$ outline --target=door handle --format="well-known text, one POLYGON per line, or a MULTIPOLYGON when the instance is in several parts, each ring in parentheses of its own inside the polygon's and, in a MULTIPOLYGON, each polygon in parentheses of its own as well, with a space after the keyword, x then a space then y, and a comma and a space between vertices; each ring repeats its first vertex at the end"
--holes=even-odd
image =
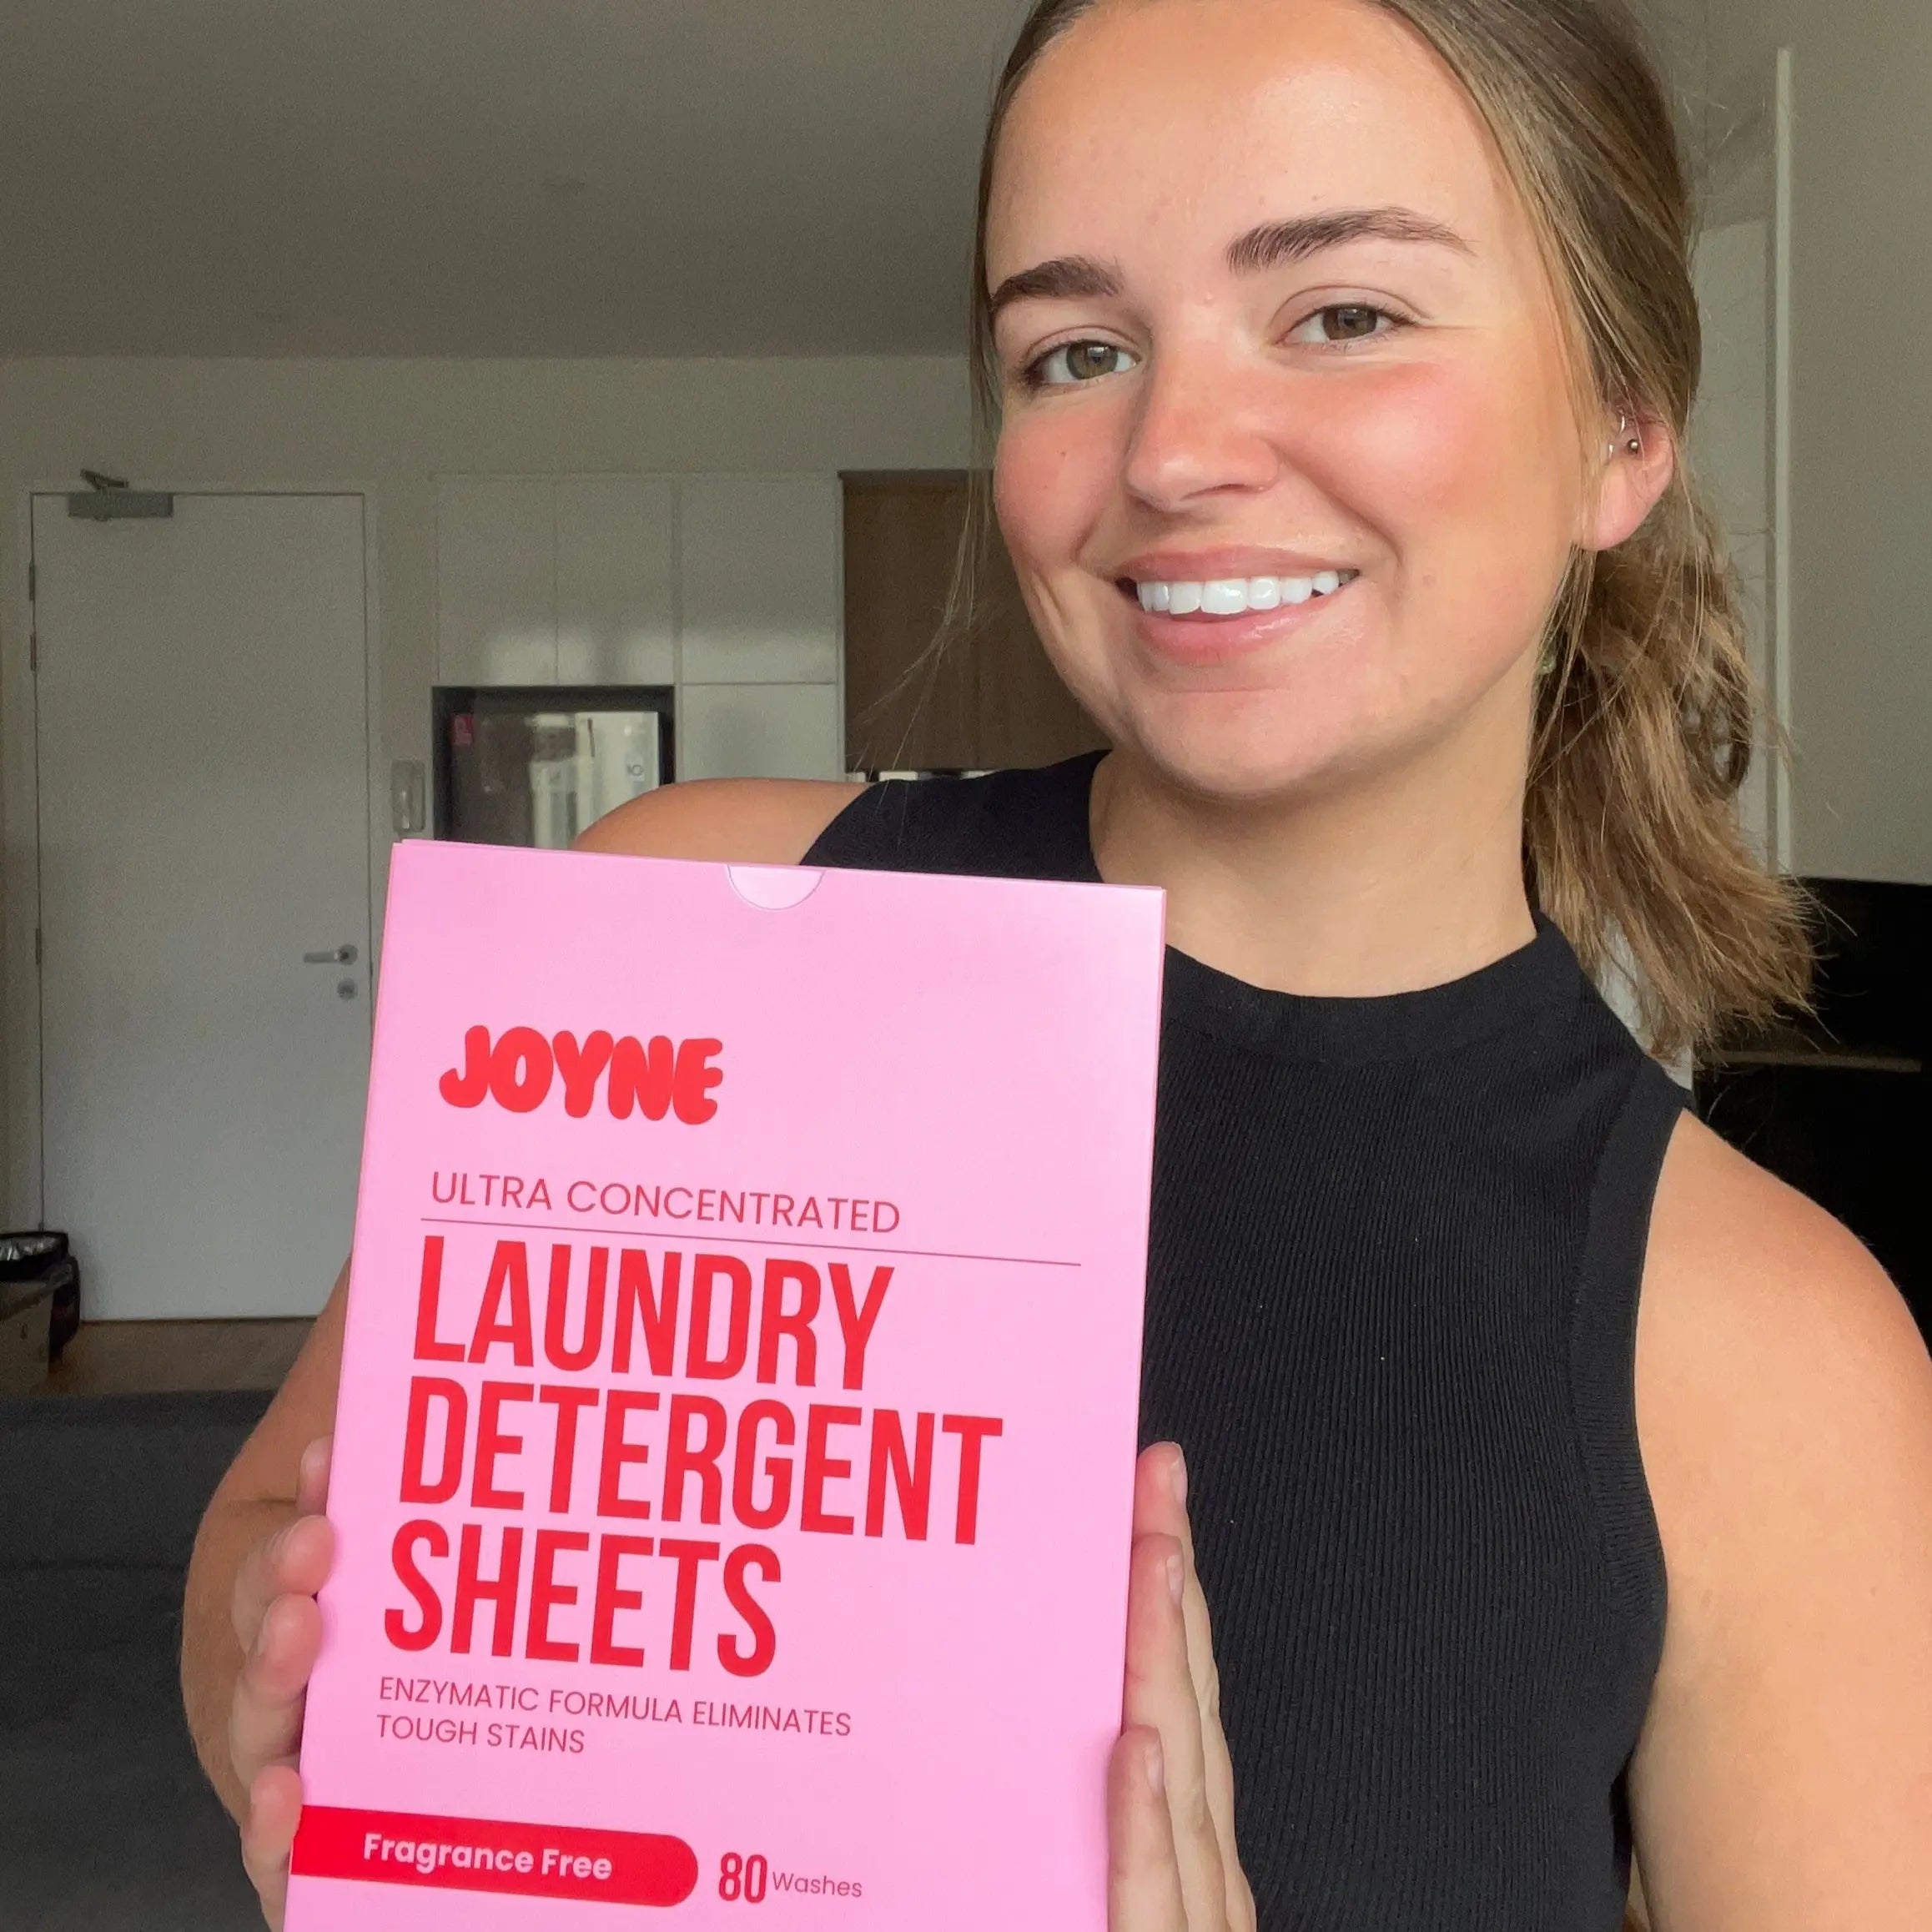
POLYGON ((356 962, 359 952, 355 945, 348 944, 326 950, 305 953, 303 956, 303 963, 308 964, 350 965, 356 962))

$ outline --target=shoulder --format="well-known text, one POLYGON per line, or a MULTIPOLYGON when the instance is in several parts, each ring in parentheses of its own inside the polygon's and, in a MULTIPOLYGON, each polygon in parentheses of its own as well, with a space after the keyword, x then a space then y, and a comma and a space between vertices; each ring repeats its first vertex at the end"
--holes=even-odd
POLYGON ((1854 1512, 1884 1492, 1874 1463, 1917 1484, 1920 1496, 1932 1498, 1932 1364, 1908 1306, 1866 1250, 1839 1223, 1687 1116, 1673 1137, 1655 1198, 1638 1334, 1638 1397, 1643 1455, 1674 1573, 1723 1551, 1733 1539, 1803 1534, 1807 1508, 1829 1499, 1833 1513, 1854 1512), (1748 1521, 1728 1513, 1746 1502, 1757 1506, 1748 1521))
POLYGON ((800 862, 833 820, 865 791, 864 786, 847 783, 762 780, 692 781, 662 787, 627 802, 586 830, 576 842, 577 849, 629 855, 754 864, 793 864, 800 862))
POLYGON ((1932 1365, 1906 1303, 1860 1242, 1824 1211, 1733 1149, 1688 1114, 1678 1124, 1664 1162, 1653 1208, 1639 1326, 1639 1389, 1659 1426, 1696 1433, 1707 1404, 1733 1427, 1757 1418, 1769 1426, 1783 1399, 1803 1392, 1811 1408, 1849 1399, 1878 1416, 1915 1417, 1932 1430, 1932 1365))
POLYGON ((1089 756, 1036 769, 1009 769, 969 777, 873 784, 704 781, 668 787, 631 802, 589 830, 578 842, 579 848, 638 855, 780 864, 797 863, 817 846, 816 863, 878 870, 1019 878, 1082 879, 1093 875, 1087 806, 1096 757, 1089 756))
POLYGON ((1765 1899, 1760 1925, 1902 1926, 1932 1906, 1932 1365, 1908 1307, 1864 1249, 1829 1216, 1687 1118, 1674 1135, 1656 1195, 1637 1338, 1637 1405, 1640 1446, 1666 1557, 1669 1603, 1663 1660, 1633 1780, 1647 1889, 1671 1922, 1730 1923, 1741 1899, 1765 1899), (1830 1911, 1805 1919, 1801 1900, 1864 1863, 1869 1879, 1843 1879, 1830 1911))

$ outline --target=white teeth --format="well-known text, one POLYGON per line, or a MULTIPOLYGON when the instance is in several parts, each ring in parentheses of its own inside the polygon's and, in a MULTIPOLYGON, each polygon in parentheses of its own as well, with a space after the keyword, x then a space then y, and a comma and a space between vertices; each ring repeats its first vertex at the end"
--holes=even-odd
POLYGON ((1234 616, 1250 611, 1268 611, 1283 606, 1296 606, 1334 594, 1360 573, 1331 570, 1305 577, 1260 577, 1201 581, 1145 581, 1135 584, 1137 598, 1145 611, 1181 616, 1234 616))

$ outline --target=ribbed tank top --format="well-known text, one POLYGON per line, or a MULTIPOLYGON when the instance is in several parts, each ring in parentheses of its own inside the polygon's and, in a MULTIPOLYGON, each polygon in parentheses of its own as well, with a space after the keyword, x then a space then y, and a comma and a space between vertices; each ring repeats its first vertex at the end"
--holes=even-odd
MULTIPOLYGON (((1141 1435, 1185 1447, 1200 1570, 1213 1617, 1243 1856, 1264 1932, 1618 1932, 1627 1894, 1629 1840, 1624 1784, 1661 1654, 1666 1590, 1662 1552, 1638 1452, 1633 1391, 1636 1317, 1653 1191, 1683 1097, 1600 998, 1557 928, 1542 920, 1532 944, 1461 981, 1393 998, 1305 998, 1254 988, 1170 948, 1166 963, 1148 1280, 1141 1435)), ((1096 881, 1088 815, 1095 754, 1043 771, 875 786, 841 813, 807 855, 810 865, 1096 881)))

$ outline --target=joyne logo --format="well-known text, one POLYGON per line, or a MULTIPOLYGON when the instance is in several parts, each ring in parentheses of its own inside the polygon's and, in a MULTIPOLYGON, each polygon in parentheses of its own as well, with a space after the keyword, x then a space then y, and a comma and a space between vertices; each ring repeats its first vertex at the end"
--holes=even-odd
POLYGON ((723 1081, 723 1070, 713 1063, 722 1049, 720 1040, 616 1038, 606 1030, 593 1031, 581 1042, 568 1030, 547 1037, 531 1027, 514 1027, 493 1039, 490 1028, 478 1024, 465 1034, 464 1064, 445 1072, 438 1085, 441 1097, 454 1108, 475 1109, 487 1099, 514 1114, 534 1113, 561 1080, 566 1114, 576 1119, 590 1115, 601 1084, 611 1114, 627 1119, 634 1109, 657 1122, 671 1113, 687 1124, 704 1124, 717 1113, 717 1104, 709 1094, 723 1081))

